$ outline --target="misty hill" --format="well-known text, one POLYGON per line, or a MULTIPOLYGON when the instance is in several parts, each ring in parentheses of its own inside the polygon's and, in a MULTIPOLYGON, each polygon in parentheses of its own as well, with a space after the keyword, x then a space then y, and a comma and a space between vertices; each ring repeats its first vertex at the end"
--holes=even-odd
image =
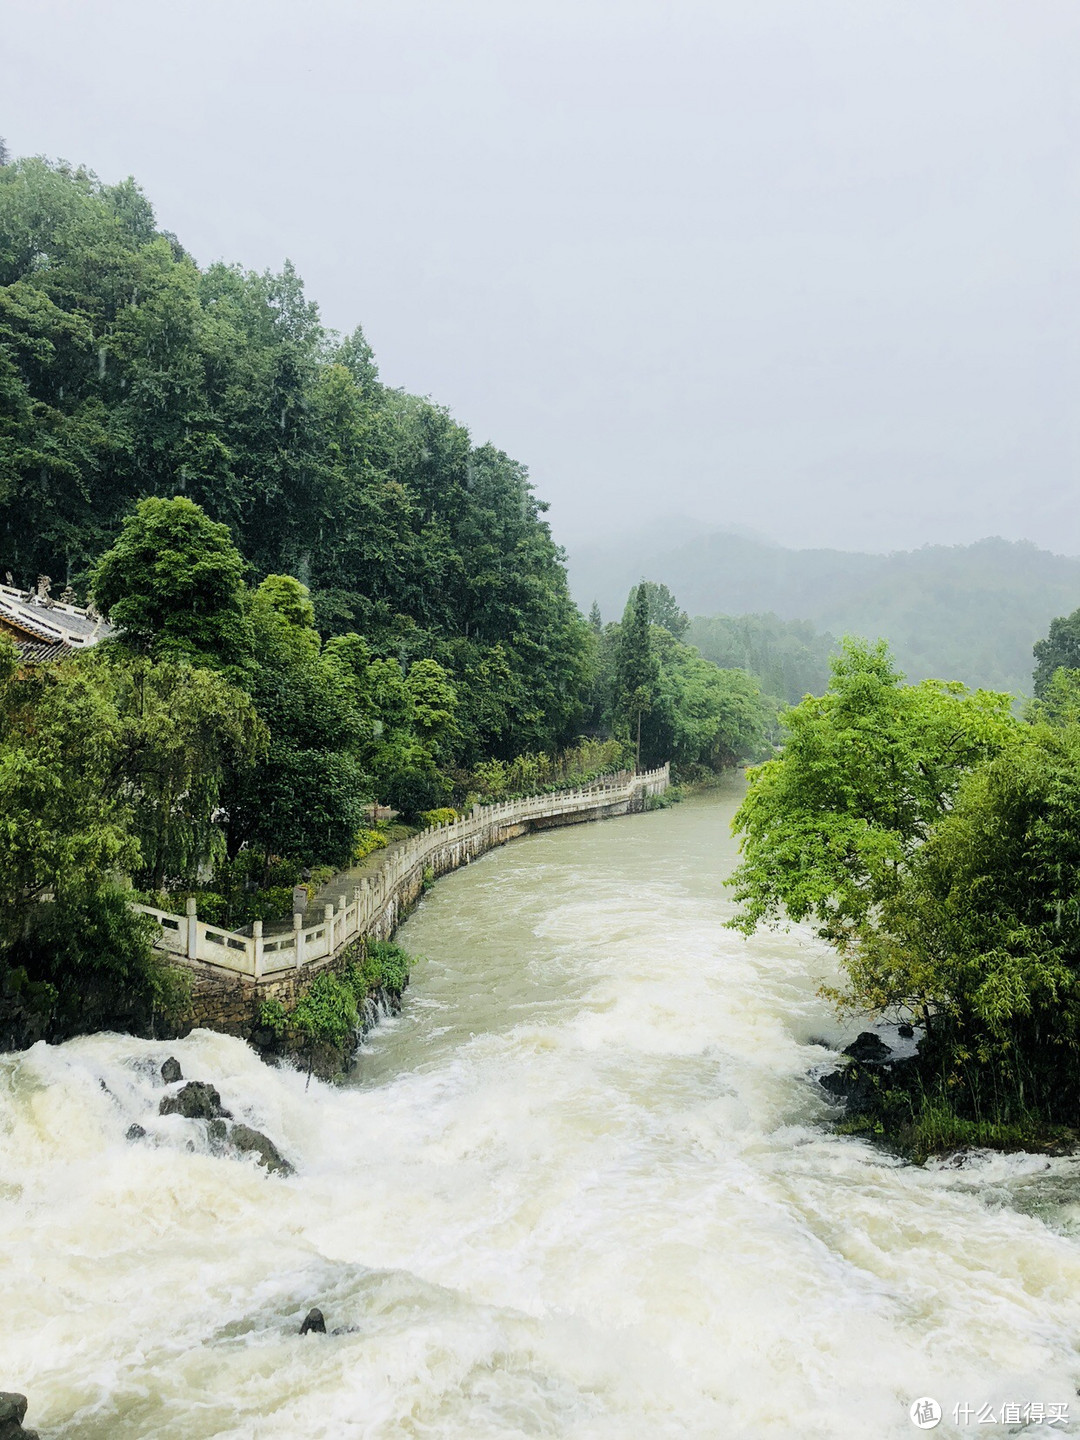
POLYGON ((784 620, 804 620, 824 632, 887 638, 911 680, 934 676, 977 685, 1031 693, 1032 644, 1046 634, 1050 620, 1080 606, 1080 559, 1056 555, 1025 542, 986 539, 967 546, 933 546, 885 555, 831 550, 792 550, 755 538, 729 533, 712 533, 668 547, 651 547, 644 538, 615 550, 581 547, 569 555, 570 584, 579 603, 586 607, 596 598, 607 620, 620 616, 629 588, 643 576, 668 585, 691 616, 735 615, 772 612, 784 620))

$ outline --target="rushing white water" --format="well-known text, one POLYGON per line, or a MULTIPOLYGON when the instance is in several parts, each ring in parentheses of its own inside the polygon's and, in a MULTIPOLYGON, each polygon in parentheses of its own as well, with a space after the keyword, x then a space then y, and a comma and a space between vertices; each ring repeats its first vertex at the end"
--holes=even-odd
POLYGON ((851 1440, 913 1435, 909 1402, 929 1394, 946 1410, 938 1435, 1004 1435, 1022 1427, 999 1422, 1004 1403, 1073 1403, 1080 1369, 1080 1164, 1037 1157, 980 1157, 961 1168, 904 1166, 864 1143, 830 1134, 825 1100, 809 1075, 860 1027, 838 1028, 815 989, 831 972, 829 954, 797 934, 742 938, 723 927, 733 791, 660 813, 532 836, 441 882, 403 929, 403 943, 421 954, 403 1016, 372 1035, 351 1085, 335 1088, 262 1066, 241 1043, 203 1032, 170 1046, 105 1035, 0 1059, 0 1387, 25 1391, 42 1435, 94 1440, 198 1440, 202 1437, 746 1437, 851 1440), (213 1081, 234 1114, 270 1134, 299 1169, 289 1180, 210 1153, 200 1124, 158 1114, 161 1061, 172 1052, 188 1077, 213 1081), (342 1335, 298 1337, 299 1319, 316 1303, 342 1335), (954 1424, 953 1405, 971 1404, 970 1424, 954 1424), (124 1140, 132 1121, 148 1128, 146 1140, 124 1140), (988 1404, 996 1423, 975 1422, 988 1404))

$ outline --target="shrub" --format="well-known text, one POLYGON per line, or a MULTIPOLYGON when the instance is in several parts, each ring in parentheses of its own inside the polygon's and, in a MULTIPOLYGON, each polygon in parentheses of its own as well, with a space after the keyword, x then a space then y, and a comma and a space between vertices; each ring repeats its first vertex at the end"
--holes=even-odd
POLYGON ((350 982, 330 973, 323 973, 316 977, 307 990, 298 1000, 291 1013, 291 1019, 296 1028, 312 1045, 327 1044, 341 1047, 359 1024, 356 990, 350 982))
POLYGON ((459 818, 459 812, 451 807, 442 807, 423 812, 419 817, 420 823, 426 827, 433 827, 451 823, 459 818))
POLYGON ((282 1002, 275 997, 264 1001, 260 1006, 258 1013, 258 1021, 261 1026, 272 1031, 275 1035, 280 1036, 286 1028, 289 1013, 282 1002))
POLYGON ((353 846, 352 861, 354 865, 360 864, 370 855, 376 851, 387 846, 390 842, 383 831, 375 829, 361 829, 357 833, 353 846))
POLYGON ((392 941, 377 941, 368 944, 364 972, 371 985, 381 985, 392 994, 400 995, 408 983, 411 959, 407 952, 399 945, 392 941))

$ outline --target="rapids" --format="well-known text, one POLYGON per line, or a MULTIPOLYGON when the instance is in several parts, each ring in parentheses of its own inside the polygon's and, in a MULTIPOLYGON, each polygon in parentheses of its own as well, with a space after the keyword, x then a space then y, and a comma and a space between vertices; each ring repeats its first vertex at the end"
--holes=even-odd
POLYGON ((1004 1403, 1080 1404, 1080 1161, 1014 1155, 918 1169, 827 1128, 831 1111, 811 1077, 861 1026, 840 1027, 815 990, 833 971, 831 954, 798 931, 744 939, 725 928, 735 782, 725 791, 649 815, 544 833, 509 845, 439 883, 399 934, 418 959, 402 1016, 372 1032, 349 1083, 336 1088, 264 1066, 239 1042, 203 1031, 169 1045, 107 1034, 0 1058, 0 1386, 30 1396, 28 1422, 52 1440, 201 1440, 205 1437, 448 1437, 542 1437, 866 1440, 913 1435, 910 1401, 933 1395, 946 1411, 938 1435, 1005 1435, 1022 1427, 999 1422, 1004 1403), (187 1078, 212 1080, 235 1115, 271 1135, 299 1172, 285 1181, 211 1152, 198 1122, 158 1117, 161 1060, 175 1053, 187 1078), (313 1304, 344 1334, 298 1337, 299 1320, 313 1304), (133 1121, 150 1132, 141 1142, 124 1139, 133 1121), (971 1421, 956 1426, 952 1407, 967 1404, 971 1421))

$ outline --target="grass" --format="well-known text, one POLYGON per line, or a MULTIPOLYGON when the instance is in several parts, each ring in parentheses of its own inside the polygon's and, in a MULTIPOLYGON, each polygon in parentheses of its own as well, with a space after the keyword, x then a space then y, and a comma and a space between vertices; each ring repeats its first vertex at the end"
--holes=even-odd
POLYGON ((942 1098, 924 1094, 918 1100, 909 1092, 883 1091, 879 1109, 854 1115, 836 1124, 837 1133, 872 1139, 920 1165, 930 1158, 966 1150, 1066 1154, 1080 1143, 1080 1134, 1072 1127, 1051 1123, 1037 1113, 1026 1111, 1008 1120, 985 1118, 970 1119, 956 1114, 942 1098))

